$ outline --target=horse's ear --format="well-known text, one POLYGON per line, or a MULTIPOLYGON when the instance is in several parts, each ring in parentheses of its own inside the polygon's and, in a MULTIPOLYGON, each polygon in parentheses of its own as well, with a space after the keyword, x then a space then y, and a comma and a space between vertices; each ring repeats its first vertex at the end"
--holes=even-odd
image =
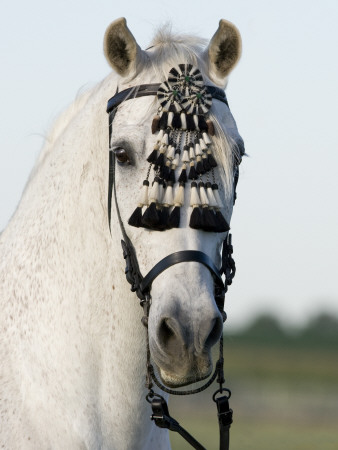
POLYGON ((136 64, 142 60, 143 52, 137 43, 134 37, 127 26, 125 18, 120 18, 111 23, 106 30, 104 38, 104 53, 107 60, 111 67, 120 75, 124 77, 130 75, 136 72, 136 64))
POLYGON ((242 46, 241 43, 241 37, 239 31, 231 22, 221 19, 219 23, 219 27, 209 43, 206 56, 209 64, 209 74, 211 79, 217 84, 221 85, 225 83, 225 79, 240 59, 242 46))

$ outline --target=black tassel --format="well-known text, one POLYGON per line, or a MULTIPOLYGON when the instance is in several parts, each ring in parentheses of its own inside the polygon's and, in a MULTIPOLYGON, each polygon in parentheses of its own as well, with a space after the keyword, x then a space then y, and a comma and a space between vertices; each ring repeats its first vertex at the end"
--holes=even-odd
POLYGON ((201 175, 205 173, 205 171, 202 160, 201 160, 196 163, 196 173, 200 175, 201 175))
POLYGON ((182 125, 181 118, 180 119, 180 114, 175 113, 172 121, 172 127, 175 129, 180 129, 182 125))
POLYGON ((217 163, 212 154, 210 153, 208 153, 208 161, 211 167, 213 168, 217 167, 217 163))
POLYGON ((204 207, 206 208, 202 208, 203 228, 204 231, 216 231, 217 225, 214 214, 208 207, 204 207))
POLYGON ((200 130, 203 131, 207 131, 208 129, 208 128, 207 124, 203 115, 199 115, 198 118, 198 125, 200 130))
POLYGON ((218 232, 226 232, 230 230, 230 227, 220 210, 217 210, 215 214, 216 227, 215 231, 218 232))
POLYGON ((167 165, 163 165, 163 167, 161 169, 161 176, 164 180, 168 181, 169 180, 170 170, 168 166, 167 165))
POLYGON ((190 114, 186 114, 186 118, 187 128, 188 131, 192 131, 196 129, 195 123, 192 115, 190 114))
POLYGON ((171 169, 169 174, 168 181, 172 182, 174 185, 176 181, 175 176, 175 170, 171 169))
POLYGON ((164 165, 164 153, 160 153, 160 154, 157 159, 156 162, 156 166, 161 167, 165 166, 164 165))
POLYGON ((170 215, 168 221, 168 228, 179 228, 180 222, 180 208, 179 206, 175 206, 170 215))
POLYGON ((168 114, 167 112, 163 112, 160 119, 159 124, 160 129, 166 129, 167 127, 168 114))
POLYGON ((203 227, 203 222, 202 213, 199 207, 194 207, 190 217, 190 221, 189 226, 194 229, 202 229, 203 227))
POLYGON ((204 157, 202 156, 203 165, 205 172, 208 172, 212 168, 207 157, 204 157))
POLYGON ((147 159, 148 162, 151 163, 155 163, 157 159, 158 155, 157 157, 157 151, 155 148, 150 154, 147 159))
POLYGON ((134 211, 130 217, 128 221, 128 224, 135 227, 141 227, 142 225, 142 207, 138 206, 134 211))
POLYGON ((162 210, 160 210, 158 211, 159 217, 159 222, 157 226, 157 229, 162 230, 164 230, 168 228, 169 212, 169 207, 165 206, 163 206, 162 210))
POLYGON ((187 182, 188 178, 187 177, 187 173, 186 169, 182 169, 181 173, 178 179, 179 182, 185 182, 183 183, 187 182))
POLYGON ((193 164, 191 167, 190 165, 190 169, 188 178, 191 180, 193 180, 197 178, 196 170, 193 164))
POLYGON ((148 208, 145 211, 142 217, 142 222, 141 220, 142 226, 149 228, 155 228, 159 225, 160 220, 157 208, 156 207, 156 203, 152 202, 148 208))
POLYGON ((165 189, 166 185, 165 180, 161 179, 163 178, 155 177, 154 181, 157 179, 159 186, 163 186, 163 189, 165 189))

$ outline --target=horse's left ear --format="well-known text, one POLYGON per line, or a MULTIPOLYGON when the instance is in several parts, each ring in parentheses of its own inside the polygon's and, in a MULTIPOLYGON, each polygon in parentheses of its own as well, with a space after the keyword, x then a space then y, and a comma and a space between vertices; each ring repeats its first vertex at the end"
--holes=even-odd
POLYGON ((242 46, 241 40, 241 36, 238 30, 231 22, 221 19, 219 23, 219 27, 218 29, 212 38, 206 51, 206 59, 208 59, 209 71, 209 76, 216 84, 223 85, 225 84, 226 78, 240 59, 242 46))
POLYGON ((124 77, 136 74, 137 64, 143 60, 143 52, 137 43, 134 37, 127 26, 125 18, 120 18, 111 23, 105 32, 104 41, 104 53, 107 60, 111 67, 120 75, 124 77))

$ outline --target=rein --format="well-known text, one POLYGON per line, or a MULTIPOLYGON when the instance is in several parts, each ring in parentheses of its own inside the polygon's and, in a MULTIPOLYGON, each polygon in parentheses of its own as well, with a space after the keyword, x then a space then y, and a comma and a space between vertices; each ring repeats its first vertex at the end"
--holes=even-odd
MULTIPOLYGON (((216 378, 220 388, 214 393, 213 398, 217 406, 220 435, 220 450, 229 450, 229 429, 232 422, 232 411, 229 406, 230 390, 222 386, 225 382, 223 368, 223 337, 220 338, 219 357, 214 372, 207 382, 199 388, 183 391, 176 391, 168 388, 161 383, 156 376, 154 368, 151 363, 148 334, 148 318, 151 305, 151 289, 153 281, 164 271, 175 264, 192 261, 203 264, 210 272, 214 280, 215 301, 225 321, 227 316, 224 310, 224 300, 227 288, 232 282, 236 269, 232 254, 233 250, 230 232, 223 243, 221 269, 217 268, 209 256, 201 251, 191 250, 178 251, 169 255, 158 262, 145 276, 141 274, 134 246, 127 234, 122 220, 118 203, 115 182, 115 156, 114 152, 110 147, 109 157, 108 206, 108 219, 110 232, 111 226, 112 195, 114 195, 115 208, 123 238, 121 244, 126 265, 125 272, 126 278, 131 287, 131 291, 136 293, 144 312, 142 322, 147 330, 147 377, 146 386, 149 391, 145 399, 151 404, 153 414, 151 418, 158 427, 177 432, 194 448, 198 450, 206 450, 203 446, 186 431, 175 419, 170 416, 166 400, 160 395, 153 391, 153 382, 163 391, 173 395, 188 395, 201 392, 211 385, 216 378), (221 275, 225 275, 225 283, 224 283, 221 275)), ((126 100, 150 95, 155 96, 161 84, 147 84, 130 88, 116 94, 108 101, 107 110, 109 117, 109 147, 111 142, 113 122, 118 106, 126 100)), ((227 100, 224 91, 216 87, 206 86, 207 90, 213 98, 223 102, 228 106, 227 100)))

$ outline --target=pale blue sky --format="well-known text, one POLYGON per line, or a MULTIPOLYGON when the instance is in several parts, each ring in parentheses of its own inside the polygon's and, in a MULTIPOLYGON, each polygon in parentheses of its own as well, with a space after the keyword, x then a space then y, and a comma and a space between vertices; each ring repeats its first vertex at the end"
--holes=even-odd
POLYGON ((194 1, 92 1, 60 0, 56 2, 37 0, 2 0, 0 8, 0 194, 1 200, 0 229, 5 226, 16 206, 35 159, 51 124, 60 111, 72 101, 81 87, 101 80, 110 71, 102 53, 102 40, 105 29, 112 20, 125 15, 129 27, 141 46, 146 47, 157 27, 169 20, 175 29, 210 38, 216 30, 221 17, 237 24, 243 36, 243 58, 231 77, 227 91, 229 102, 250 157, 243 162, 232 226, 238 272, 226 300, 230 326, 237 326, 257 313, 274 311, 284 322, 302 323, 317 311, 324 309, 338 313, 338 289, 336 284, 338 215, 337 208, 338 187, 337 178, 338 147, 337 126, 338 93, 336 85, 338 78, 338 4, 336 0, 307 1, 299 0, 239 0, 200 2, 194 1))

